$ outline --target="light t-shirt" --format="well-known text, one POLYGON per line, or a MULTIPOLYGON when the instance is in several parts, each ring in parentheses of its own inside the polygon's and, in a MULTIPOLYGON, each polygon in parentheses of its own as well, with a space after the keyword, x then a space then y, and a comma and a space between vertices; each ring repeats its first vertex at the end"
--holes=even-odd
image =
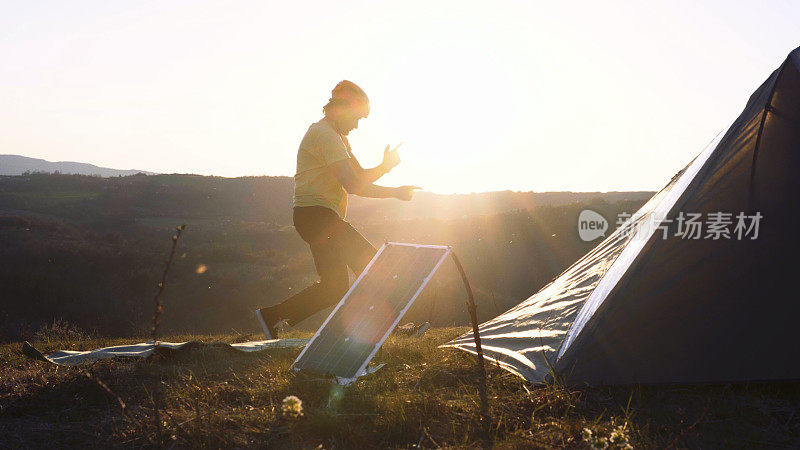
POLYGON ((293 203, 294 207, 319 206, 326 207, 336 212, 341 218, 345 217, 347 206, 347 192, 337 178, 328 168, 331 163, 350 158, 345 138, 338 134, 327 121, 323 119, 311 125, 302 140, 297 155, 297 167, 295 177, 295 187, 293 203))

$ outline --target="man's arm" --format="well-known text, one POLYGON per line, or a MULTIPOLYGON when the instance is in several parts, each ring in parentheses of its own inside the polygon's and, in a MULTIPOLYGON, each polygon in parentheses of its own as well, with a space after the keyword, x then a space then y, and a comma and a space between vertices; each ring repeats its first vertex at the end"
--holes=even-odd
POLYGON ((384 175, 389 172, 389 169, 382 163, 377 166, 373 168, 364 169, 360 177, 367 183, 373 183, 384 175))
POLYGON ((413 196, 414 189, 420 189, 415 186, 388 187, 376 185, 367 181, 363 174, 360 177, 355 171, 349 160, 344 159, 333 163, 329 165, 329 169, 348 192, 359 196, 371 198, 396 198, 407 201, 413 196))
POLYGON ((365 183, 373 183, 383 176, 400 163, 399 157, 397 152, 402 143, 391 150, 388 144, 384 152, 383 161, 378 166, 371 168, 363 169, 357 161, 354 155, 350 154, 355 163, 354 169, 365 183))
POLYGON ((359 196, 373 198, 391 198, 396 197, 396 188, 387 187, 375 185, 368 181, 365 174, 367 169, 361 174, 357 174, 350 161, 346 159, 329 164, 329 169, 348 192, 359 196))

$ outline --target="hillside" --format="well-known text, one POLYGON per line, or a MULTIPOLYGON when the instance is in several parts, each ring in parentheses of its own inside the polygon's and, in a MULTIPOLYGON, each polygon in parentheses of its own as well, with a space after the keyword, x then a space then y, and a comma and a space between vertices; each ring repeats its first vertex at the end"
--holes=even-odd
POLYGON ((152 172, 132 169, 130 170, 124 170, 101 167, 92 164, 68 161, 51 162, 46 160, 16 155, 5 154, 0 156, 0 176, 9 176, 22 175, 26 173, 54 173, 87 175, 107 177, 116 176, 124 176, 133 175, 138 173, 153 174, 152 172))
MULTIPOLYGON (((463 291, 453 267, 444 264, 403 321, 430 321, 435 325, 422 337, 391 336, 373 360, 385 367, 344 389, 327 379, 289 371, 298 349, 269 350, 246 355, 217 346, 199 346, 142 360, 105 360, 83 367, 59 367, 22 356, 22 340, 28 340, 45 353, 60 349, 81 350, 148 340, 153 319, 153 299, 176 225, 186 223, 163 295, 162 338, 167 341, 240 342, 262 338, 251 312, 255 307, 276 302, 315 279, 307 248, 290 226, 291 178, 265 177, 230 179, 181 175, 136 176, 108 178, 53 174, 0 177, 0 279, 5 299, 0 305, 0 424, 0 447, 132 447, 407 448, 411 447, 590 448, 586 433, 602 440, 615 436, 636 448, 793 447, 800 439, 798 383, 750 385, 573 387, 556 383, 534 386, 498 367, 488 365, 488 415, 481 419, 475 358, 463 352, 436 347, 465 332, 466 314, 463 291), (283 414, 283 400, 292 394, 302 400, 302 416, 283 414)), ((636 211, 648 193, 526 193, 505 192, 452 196, 421 195, 416 203, 354 201, 354 223, 376 245, 386 239, 454 245, 476 291, 480 321, 496 315, 532 294, 596 244, 579 240, 575 222, 580 211, 590 207, 611 221, 619 213, 636 211)), ((285 337, 309 337, 324 316, 323 312, 290 332, 285 337)))
MULTIPOLYGON (((142 175, 108 178, 51 174, 29 174, 16 177, 0 177, 0 211, 21 210, 84 222, 88 219, 97 220, 114 217, 142 218, 151 217, 166 217, 178 219, 241 219, 285 225, 291 225, 291 206, 294 183, 292 177, 249 177, 229 178, 179 174, 146 176, 142 175)), ((351 195, 347 219, 358 224, 423 218, 450 219, 506 212, 597 201, 608 203, 623 201, 645 202, 654 192, 527 192, 500 191, 481 193, 444 195, 425 192, 418 192, 411 203, 392 199, 367 199, 351 195)))
MULTIPOLYGON (((232 179, 189 175, 165 175, 104 178, 72 175, 37 174, 15 177, 0 177, 0 279, 7 300, 0 305, 0 339, 23 339, 43 325, 59 318, 102 335, 124 336, 147 330, 152 299, 176 225, 187 224, 165 293, 165 323, 169 331, 208 332, 257 329, 251 311, 279 301, 316 279, 310 254, 291 226, 292 179, 283 177, 252 177, 232 179)), ((615 214, 636 211, 650 193, 529 193, 501 192, 451 196, 421 193, 413 202, 354 200, 352 221, 376 246, 386 240, 453 245, 469 273, 478 298, 480 318, 485 319, 502 312, 536 291, 596 244, 579 240, 576 230, 577 216, 587 206, 605 215, 613 225, 615 214)), ((409 313, 409 320, 428 320, 437 325, 464 324, 463 294, 453 266, 445 265, 409 313)), ((304 326, 314 329, 320 318, 316 317, 304 326)))

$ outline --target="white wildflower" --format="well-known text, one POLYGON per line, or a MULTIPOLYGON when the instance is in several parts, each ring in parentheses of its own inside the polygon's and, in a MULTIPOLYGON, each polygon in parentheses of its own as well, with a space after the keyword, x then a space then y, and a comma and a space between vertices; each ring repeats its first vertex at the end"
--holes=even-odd
POLYGON ((302 401, 298 397, 291 395, 283 399, 282 404, 282 412, 283 416, 291 418, 297 418, 303 415, 302 401))
POLYGON ((594 449, 602 450, 608 448, 608 438, 598 436, 598 437, 594 438, 589 444, 594 449))
POLYGON ((582 439, 587 442, 591 441, 593 437, 593 433, 591 429, 587 428, 583 428, 583 429, 581 433, 582 439))
POLYGON ((608 448, 608 439, 605 437, 598 437, 600 436, 593 438, 589 443, 592 449, 602 450, 608 448))
POLYGON ((610 435, 610 444, 616 447, 628 449, 632 448, 629 442, 629 438, 628 433, 624 425, 620 425, 613 430, 610 435))

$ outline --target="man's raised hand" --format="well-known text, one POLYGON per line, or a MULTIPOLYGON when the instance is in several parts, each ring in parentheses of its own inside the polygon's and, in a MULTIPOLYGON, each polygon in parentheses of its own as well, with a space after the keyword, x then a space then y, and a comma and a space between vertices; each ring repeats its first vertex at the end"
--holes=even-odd
POLYGON ((384 153, 382 165, 387 171, 392 169, 396 166, 401 162, 398 154, 398 150, 402 143, 401 143, 392 149, 390 151, 390 147, 391 146, 387 145, 384 151, 384 153))
POLYGON ((421 187, 410 185, 405 185, 396 188, 396 198, 405 201, 409 201, 412 199, 415 190, 422 189, 421 187))

